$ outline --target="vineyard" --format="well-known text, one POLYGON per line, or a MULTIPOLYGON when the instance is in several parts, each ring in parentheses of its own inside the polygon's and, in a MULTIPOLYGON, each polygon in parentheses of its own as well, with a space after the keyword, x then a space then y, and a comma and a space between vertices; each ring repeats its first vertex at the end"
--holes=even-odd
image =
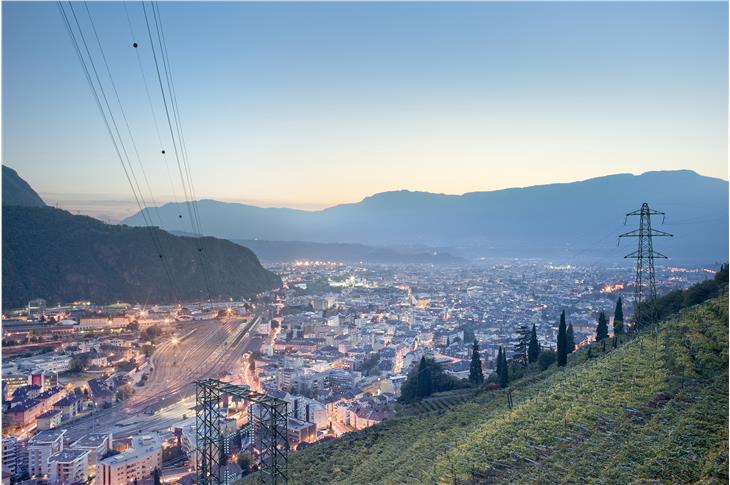
POLYGON ((616 347, 593 348, 590 356, 585 349, 572 354, 566 368, 553 367, 511 383, 512 409, 507 405, 507 390, 483 391, 471 396, 459 391, 419 402, 382 424, 294 454, 290 461, 290 483, 312 484, 335 483, 359 484, 548 483, 727 483, 728 451, 728 310, 728 294, 669 317, 660 325, 629 338, 616 347))

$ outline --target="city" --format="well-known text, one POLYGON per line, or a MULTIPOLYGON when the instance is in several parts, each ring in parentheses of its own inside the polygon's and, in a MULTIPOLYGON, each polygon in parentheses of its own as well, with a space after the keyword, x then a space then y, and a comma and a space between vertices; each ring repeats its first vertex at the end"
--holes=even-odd
MULTIPOLYGON (((182 305, 96 305, 88 301, 51 306, 41 299, 30 301, 25 308, 3 314, 3 467, 16 479, 45 478, 52 482, 84 482, 94 477, 98 484, 142 483, 157 469, 161 481, 186 483, 196 477, 195 380, 210 376, 286 400, 291 411, 286 434, 292 451, 379 423, 397 414, 401 386, 424 354, 438 362, 449 375, 467 379, 473 339, 481 346, 485 375, 493 373, 499 347, 513 348, 521 325, 536 326, 542 348, 555 348, 560 311, 565 310, 579 346, 594 340, 598 312, 610 313, 620 295, 630 308, 633 272, 626 266, 579 266, 517 261, 438 267, 427 265, 351 265, 322 261, 297 261, 268 268, 282 276, 282 287, 247 301, 189 303, 182 305)), ((226 453, 232 458, 221 473, 232 481, 246 474, 254 461, 247 402, 230 402, 224 424, 226 453)), ((662 292, 685 288, 713 276, 712 268, 658 266, 657 280, 662 292)))
POLYGON ((728 0, 695 2, 367 1, 0 1, 2 42, 1 310, 2 485, 338 485, 729 484, 730 193, 728 179, 728 0))

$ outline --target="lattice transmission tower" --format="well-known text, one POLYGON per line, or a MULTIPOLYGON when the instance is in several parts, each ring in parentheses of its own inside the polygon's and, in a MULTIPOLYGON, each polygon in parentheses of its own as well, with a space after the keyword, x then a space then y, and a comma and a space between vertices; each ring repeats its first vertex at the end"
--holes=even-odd
POLYGON ((215 379, 209 378, 196 381, 196 428, 198 479, 197 483, 201 485, 218 485, 228 482, 228 477, 221 476, 221 470, 226 461, 223 442, 225 438, 221 430, 222 422, 225 417, 222 412, 227 397, 234 397, 250 402, 248 431, 258 455, 261 483, 268 485, 286 485, 288 481, 288 462, 289 446, 287 432, 288 418, 287 401, 253 391, 248 386, 231 384, 215 379))
POLYGON ((640 216, 639 228, 619 235, 619 245, 621 238, 629 237, 638 237, 638 250, 624 256, 624 259, 637 259, 635 274, 634 299, 634 324, 654 322, 656 318, 656 288, 654 264, 654 259, 668 259, 667 256, 653 250, 653 237, 673 237, 673 235, 663 231, 653 229, 651 223, 651 215, 662 215, 662 224, 664 223, 665 213, 650 208, 648 203, 644 202, 640 209, 627 213, 625 220, 626 225, 629 216, 640 216))

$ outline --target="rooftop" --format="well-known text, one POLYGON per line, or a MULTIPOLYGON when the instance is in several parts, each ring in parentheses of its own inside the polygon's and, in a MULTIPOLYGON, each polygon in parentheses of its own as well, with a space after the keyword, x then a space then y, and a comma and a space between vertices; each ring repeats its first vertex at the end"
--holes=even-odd
POLYGON ((84 455, 88 455, 88 450, 74 449, 65 449, 52 455, 48 459, 49 463, 51 462, 64 463, 70 463, 79 459, 83 458, 84 455))
POLYGON ((61 439, 66 432, 66 429, 51 429, 49 430, 45 430, 40 432, 34 436, 29 440, 29 444, 32 445, 49 444, 54 442, 59 439, 61 439))
POLYGON ((109 440, 111 443, 111 435, 107 433, 91 433, 81 438, 72 444, 73 447, 91 448, 96 448, 102 444, 103 444, 105 440, 109 440))

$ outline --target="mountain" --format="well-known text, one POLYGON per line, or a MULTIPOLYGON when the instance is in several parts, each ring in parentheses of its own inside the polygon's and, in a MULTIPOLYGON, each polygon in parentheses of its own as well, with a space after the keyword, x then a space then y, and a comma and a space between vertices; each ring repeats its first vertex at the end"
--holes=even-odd
MULTIPOLYGON (((657 249, 679 261, 724 261, 728 253, 728 182, 683 170, 677 171, 647 172, 641 175, 619 174, 575 182, 452 195, 404 191, 380 193, 356 203, 340 205, 318 211, 309 211, 281 208, 261 208, 249 205, 202 200, 197 204, 206 234, 229 239, 249 239, 353 243, 383 246, 410 244, 450 248, 455 255, 471 257, 601 257, 619 259, 631 250, 636 241, 624 241, 621 248, 616 248, 616 235, 638 226, 637 218, 631 218, 624 228, 624 214, 639 208, 644 201, 668 214, 662 229, 675 235, 673 239, 657 241, 657 249)), ((185 231, 190 226, 182 203, 171 203, 148 210, 155 221, 159 220, 164 229, 185 231)), ((138 213, 123 222, 130 225, 142 225, 142 215, 138 213)), ((661 220, 655 217, 652 222, 655 228, 661 226, 661 220)))
POLYGON ((462 390, 441 394, 401 408, 395 417, 361 431, 352 432, 332 441, 316 443, 289 458, 289 484, 458 483, 462 484, 575 483, 728 483, 728 298, 726 285, 723 295, 672 315, 655 328, 624 336, 614 350, 612 338, 605 347, 597 343, 570 354, 566 367, 548 366, 543 372, 537 364, 521 371, 526 375, 509 383, 508 389, 487 387, 469 393, 462 390))
POLYGON ((49 207, 3 206, 2 243, 2 308, 12 308, 24 305, 32 298, 43 298, 53 303, 88 299, 98 303, 119 301, 160 303, 187 300, 249 296, 279 286, 281 282, 277 276, 263 268, 253 251, 232 242, 211 237, 195 238, 175 236, 156 228, 149 229, 105 224, 90 217, 73 215, 65 211, 49 207), (157 241, 167 265, 163 264, 154 241, 157 241))
POLYGON ((19 176, 15 170, 4 165, 2 167, 2 206, 20 206, 43 207, 46 205, 37 193, 31 187, 28 183, 19 176))

